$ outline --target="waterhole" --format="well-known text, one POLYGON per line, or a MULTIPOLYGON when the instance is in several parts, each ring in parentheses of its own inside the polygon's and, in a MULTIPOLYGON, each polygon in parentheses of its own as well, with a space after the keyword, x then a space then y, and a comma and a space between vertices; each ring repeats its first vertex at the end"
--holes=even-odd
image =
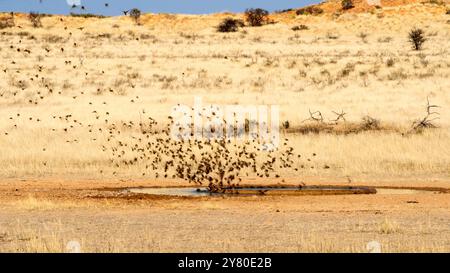
POLYGON ((188 196, 192 197, 213 196, 231 196, 254 195, 334 195, 357 194, 368 194, 389 195, 393 195, 397 194, 401 195, 430 194, 440 193, 439 191, 433 190, 408 189, 402 188, 385 188, 363 187, 328 186, 304 186, 300 187, 242 187, 227 191, 224 193, 212 193, 208 191, 206 187, 177 187, 155 188, 130 188, 125 191, 133 193, 156 195, 171 196, 188 196))

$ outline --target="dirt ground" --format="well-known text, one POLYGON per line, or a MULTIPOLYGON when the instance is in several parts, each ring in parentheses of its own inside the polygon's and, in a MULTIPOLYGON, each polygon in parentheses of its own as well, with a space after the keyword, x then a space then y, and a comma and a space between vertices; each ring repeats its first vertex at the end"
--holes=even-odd
MULTIPOLYGON (((373 195, 306 196, 176 197, 167 197, 127 193, 121 188, 146 186, 157 187, 161 183, 140 181, 129 182, 73 181, 56 180, 44 181, 30 181, 0 182, 0 198, 2 205, 0 216, 0 252, 67 252, 69 242, 74 241, 80 243, 80 252, 223 252, 366 252, 371 251, 370 241, 380 242, 382 252, 448 252, 450 248, 450 199, 448 193, 373 195)), ((413 183, 414 188, 437 188, 450 189, 450 181, 435 183, 413 183)), ((398 187, 409 186, 405 183, 387 183, 371 183, 371 185, 385 187, 393 186, 398 187)), ((347 182, 338 184, 349 186, 347 182)))

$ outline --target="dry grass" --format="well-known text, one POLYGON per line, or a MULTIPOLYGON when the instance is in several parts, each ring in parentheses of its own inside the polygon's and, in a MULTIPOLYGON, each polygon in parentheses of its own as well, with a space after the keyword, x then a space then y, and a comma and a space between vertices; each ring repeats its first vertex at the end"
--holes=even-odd
POLYGON ((63 201, 56 201, 43 198, 39 198, 29 195, 28 197, 15 201, 5 204, 6 205, 11 205, 15 208, 30 211, 41 211, 56 210, 74 208, 82 206, 81 204, 75 202, 63 201))
POLYGON ((393 233, 400 232, 401 229, 400 228, 396 222, 385 218, 380 224, 379 228, 379 232, 382 234, 391 234, 393 233))
POLYGON ((184 223, 184 229, 177 229, 182 223, 171 221, 172 227, 163 225, 156 229, 151 228, 156 224, 151 224, 147 218, 140 218, 141 223, 135 222, 133 217, 128 221, 117 213, 113 218, 109 216, 94 224, 98 227, 114 223, 100 233, 93 227, 93 223, 87 221, 84 214, 77 220, 67 216, 65 220, 52 220, 45 223, 32 225, 19 221, 7 226, 0 231, 0 252, 70 252, 70 242, 74 241, 80 243, 80 252, 182 252, 186 251, 211 252, 316 252, 322 253, 339 252, 368 252, 368 242, 375 241, 380 243, 382 252, 444 252, 448 250, 448 228, 440 237, 436 232, 444 227, 436 222, 424 230, 423 225, 413 226, 422 222, 416 218, 414 223, 401 217, 397 218, 406 225, 413 225, 409 228, 399 229, 399 225, 393 220, 382 219, 372 222, 360 215, 355 220, 345 219, 324 220, 319 224, 304 214, 302 223, 292 223, 283 217, 270 218, 257 214, 249 217, 259 225, 252 224, 241 218, 241 225, 232 228, 224 222, 231 220, 223 210, 204 213, 206 218, 221 216, 215 221, 223 227, 215 231, 211 227, 216 225, 199 220, 189 223, 184 223), (214 239, 216 236, 220 236, 220 240, 214 239))
MULTIPOLYGON (((202 96, 205 103, 236 104, 278 104, 281 108, 281 121, 289 121, 288 135, 298 143, 296 149, 308 153, 312 150, 327 159, 325 164, 334 166, 335 175, 358 175, 362 173, 405 176, 411 171, 423 175, 448 173, 449 156, 441 151, 447 149, 450 120, 449 76, 448 43, 444 16, 434 14, 431 21, 428 16, 435 8, 420 7, 422 14, 408 15, 387 14, 381 19, 374 14, 351 14, 334 19, 327 16, 293 16, 279 13, 278 23, 258 28, 246 28, 244 33, 216 33, 214 28, 224 16, 218 15, 204 17, 186 16, 145 15, 141 19, 141 26, 137 26, 127 18, 64 18, 61 23, 58 16, 42 18, 43 28, 33 29, 25 16, 14 18, 23 29, 7 28, 1 39, 3 59, 0 88, 0 113, 1 177, 42 177, 53 175, 96 177, 114 177, 108 154, 102 153, 102 147, 108 144, 105 132, 108 124, 142 120, 142 109, 150 116, 163 121, 170 113, 170 108, 178 103, 193 105, 193 96, 202 96), (410 130, 412 122, 423 116, 427 95, 434 104, 440 105, 440 119, 434 122, 442 128, 419 135, 402 135, 410 130), (423 51, 417 54, 407 47, 407 31, 422 17, 428 20, 420 25, 430 34, 423 51), (311 109, 324 115, 324 124, 305 123, 311 109), (361 119, 368 115, 381 121, 381 128, 365 128, 361 119), (342 108, 347 114, 345 122, 330 126, 330 122, 342 108), (308 25, 309 29, 296 38, 291 26, 300 24, 308 25), (379 41, 388 36, 390 45, 381 51, 379 41), (169 30, 161 27, 168 22, 176 27, 169 30), (362 41, 358 33, 372 33, 362 41), (325 38, 331 33, 338 35, 338 39, 325 38), (337 145, 330 148, 330 141, 337 145)), ((141 171, 122 169, 117 172, 131 178, 141 171)))

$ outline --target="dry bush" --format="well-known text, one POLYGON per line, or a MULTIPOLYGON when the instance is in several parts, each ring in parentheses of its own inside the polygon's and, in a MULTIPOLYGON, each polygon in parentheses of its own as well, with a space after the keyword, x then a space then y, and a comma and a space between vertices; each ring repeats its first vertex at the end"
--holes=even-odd
POLYGON ((12 16, 8 17, 6 17, 0 18, 0 29, 10 28, 15 26, 15 24, 14 17, 12 16))
POLYGON ((326 38, 330 40, 336 40, 340 38, 338 37, 340 37, 338 33, 335 33, 330 31, 326 33, 326 38))
POLYGON ((285 13, 293 11, 293 9, 291 8, 287 8, 289 9, 275 10, 274 13, 279 14, 285 13))
POLYGON ((412 44, 413 48, 414 49, 418 51, 422 49, 423 45, 426 40, 426 39, 424 36, 424 31, 421 29, 415 28, 411 30, 409 34, 409 42, 412 44))
POLYGON ((439 107, 438 105, 434 105, 430 104, 429 98, 427 98, 426 114, 424 117, 417 120, 413 122, 412 127, 412 131, 421 133, 424 129, 433 128, 437 128, 437 126, 432 122, 440 118, 439 117, 440 113, 435 111, 435 109, 439 107))
POLYGON ((247 9, 245 12, 245 19, 250 26, 261 26, 268 23, 268 18, 269 12, 266 10, 259 8, 255 8, 257 9, 247 9))
POLYGON ((293 126, 285 130, 287 133, 300 134, 304 135, 313 134, 326 134, 343 135, 358 134, 369 131, 389 131, 401 133, 401 129, 391 126, 381 126, 379 121, 375 119, 368 117, 364 117, 361 122, 314 122, 310 121, 303 124, 299 126, 293 126))
POLYGON ((352 0, 342 0, 341 3, 342 9, 344 10, 348 10, 354 8, 354 5, 352 0))
POLYGON ((388 80, 393 81, 398 80, 398 81, 407 79, 409 74, 405 73, 404 69, 400 68, 398 69, 397 69, 388 74, 387 77, 388 80))
POLYGON ((34 28, 38 28, 42 27, 42 23, 41 21, 42 15, 38 13, 34 12, 30 12, 28 16, 28 18, 34 28))
POLYGON ((332 111, 334 118, 326 120, 325 116, 319 111, 309 111, 309 112, 310 117, 302 121, 302 124, 298 126, 290 126, 288 122, 283 123, 281 128, 285 130, 287 133, 310 134, 332 134, 341 135, 356 134, 368 131, 391 131, 401 133, 401 128, 392 126, 384 125, 382 126, 379 120, 365 115, 360 122, 348 122, 345 117, 348 114, 342 110, 341 112, 332 111))
POLYGON ((244 22, 242 20, 230 18, 225 18, 217 27, 217 31, 220 32, 237 32, 239 28, 244 26, 244 22))
POLYGON ((387 59, 386 64, 387 67, 393 67, 395 65, 395 61, 394 59, 390 57, 390 58, 387 59))
POLYGON ((146 40, 150 39, 155 40, 157 39, 155 35, 144 33, 143 32, 140 36, 141 41, 142 40, 146 40))
POLYGON ((47 43, 59 43, 63 42, 64 38, 60 36, 52 34, 46 34, 42 36, 42 40, 47 43))
POLYGON ((394 221, 388 220, 390 219, 385 218, 379 225, 379 233, 384 234, 390 234, 400 232, 401 230, 398 224, 394 221))
POLYGON ((291 28, 291 30, 296 31, 304 30, 308 30, 309 28, 309 27, 303 24, 302 24, 295 26, 291 28))
POLYGON ((21 37, 21 38, 30 36, 31 34, 29 32, 25 31, 20 31, 22 32, 18 32, 17 35, 17 36, 21 37))
POLYGON ((365 116, 364 118, 363 116, 362 122, 360 128, 365 131, 370 130, 379 130, 381 129, 380 122, 379 120, 369 116, 365 116))
POLYGON ((141 11, 139 9, 135 8, 134 8, 129 11, 129 16, 134 20, 136 24, 139 24, 139 20, 141 16, 141 11))
POLYGON ((297 15, 318 15, 323 13, 324 12, 321 8, 313 6, 309 6, 311 7, 307 7, 299 9, 296 12, 297 15))
POLYGON ((394 39, 391 37, 387 36, 385 37, 381 37, 377 39, 378 43, 389 43, 394 39))
POLYGON ((362 42, 367 43, 368 41, 367 42, 367 38, 369 35, 365 32, 361 32, 357 35, 361 40, 362 42))
POLYGON ((95 14, 89 13, 72 13, 71 11, 70 15, 71 17, 75 17, 90 18, 97 18, 101 19, 102 18, 106 18, 107 16, 95 14))
MULTIPOLYGON (((443 0, 428 0, 428 3, 436 5, 446 5, 445 1, 443 0)), ((426 3, 425 1, 424 3, 426 3)))

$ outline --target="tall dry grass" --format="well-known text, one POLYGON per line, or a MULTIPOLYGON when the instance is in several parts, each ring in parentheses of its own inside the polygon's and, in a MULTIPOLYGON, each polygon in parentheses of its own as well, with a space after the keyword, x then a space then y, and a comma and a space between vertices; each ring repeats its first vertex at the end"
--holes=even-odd
MULTIPOLYGON (((289 134, 299 152, 319 154, 317 166, 330 165, 330 170, 308 170, 304 175, 319 175, 323 172, 332 176, 433 176, 445 178, 449 171, 448 141, 450 121, 449 73, 450 69, 448 31, 445 14, 438 14, 434 8, 420 7, 421 13, 416 13, 417 6, 403 15, 387 12, 383 18, 374 14, 349 14, 338 17, 275 15, 278 23, 258 28, 247 28, 237 33, 216 33, 215 27, 225 15, 197 16, 165 15, 144 15, 139 27, 125 17, 103 18, 62 18, 55 16, 42 18, 43 28, 32 28, 26 17, 17 16, 16 21, 22 28, 6 28, 0 39, 2 64, 0 74, 0 177, 45 177, 52 176, 112 178, 115 171, 101 147, 108 144, 105 132, 112 123, 142 121, 142 111, 162 122, 170 113, 171 107, 180 104, 193 105, 194 96, 202 96, 204 103, 254 105, 279 104, 281 111, 281 121, 288 121, 292 128, 301 128, 310 111, 321 111, 326 122, 336 118, 332 111, 345 111, 348 124, 358 124, 363 116, 371 116, 397 131, 371 131, 358 134, 338 135, 332 133, 312 134, 289 134), (435 122, 441 129, 427 131, 422 134, 401 135, 410 129, 412 122, 424 116, 427 96, 433 104, 439 105, 440 119, 435 122), (429 39, 420 53, 410 50, 406 35, 413 25, 421 25, 429 39), (304 24, 310 27, 299 34, 291 30, 292 25, 304 24), (361 40, 361 33, 370 33, 361 40)), ((136 167, 118 170, 118 176, 134 178, 140 173, 136 167)))

